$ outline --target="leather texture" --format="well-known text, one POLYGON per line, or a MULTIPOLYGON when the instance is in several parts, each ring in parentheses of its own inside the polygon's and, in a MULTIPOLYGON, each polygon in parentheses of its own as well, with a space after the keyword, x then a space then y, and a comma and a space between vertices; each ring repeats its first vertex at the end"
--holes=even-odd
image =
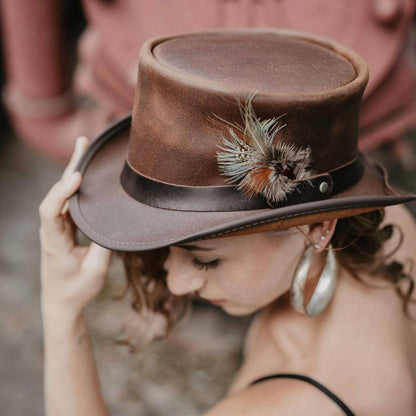
POLYGON ((273 204, 261 195, 249 197, 241 193, 235 185, 213 186, 191 186, 175 185, 150 179, 134 171, 126 161, 120 176, 120 182, 124 189, 130 196, 138 201, 158 208, 188 211, 232 211, 274 208, 278 208, 304 202, 321 200, 337 194, 349 188, 360 180, 364 170, 362 154, 344 166, 327 173, 320 174, 308 180, 300 181, 295 191, 287 195, 286 199, 277 204, 273 204))
POLYGON ((283 228, 353 215, 380 207, 410 201, 416 196, 400 192, 389 185, 384 170, 364 157, 357 158, 347 179, 333 171, 343 169, 357 157, 358 119, 361 99, 368 77, 366 65, 358 55, 337 43, 321 38, 295 32, 271 30, 237 30, 204 32, 154 39, 143 45, 139 61, 139 73, 132 116, 122 120, 108 129, 90 145, 77 167, 83 175, 82 187, 69 200, 70 213, 76 224, 90 239, 110 249, 130 251, 147 250, 181 242, 273 229, 283 228), (255 112, 262 120, 284 114, 285 126, 273 140, 311 149, 313 168, 317 175, 330 173, 333 182, 324 198, 311 199, 307 191, 287 204, 282 203, 273 208, 227 210, 228 195, 214 211, 182 210, 170 205, 167 210, 131 197, 120 177, 127 162, 131 170, 149 179, 150 203, 161 195, 151 181, 174 185, 164 197, 173 204, 179 200, 191 207, 205 201, 196 197, 199 188, 228 186, 225 176, 219 172, 217 158, 218 146, 227 130, 212 121, 213 114, 232 123, 242 122, 237 103, 256 88, 257 94, 252 101, 255 112), (174 186, 194 188, 189 195, 174 193, 174 186), (323 60, 327 70, 323 74, 315 56, 323 60), (271 58, 271 54, 286 58, 282 59, 271 58), (209 60, 217 64, 206 67, 209 60), (227 63, 221 70, 222 60, 227 63), (316 65, 317 73, 311 70, 316 65))
POLYGON ((250 92, 258 92, 252 104, 258 116, 263 119, 281 116, 286 125, 277 138, 301 148, 310 147, 313 154, 311 168, 318 173, 330 171, 356 158, 360 103, 368 77, 367 67, 362 59, 345 47, 322 38, 291 32, 258 29, 258 30, 215 31, 147 41, 142 49, 139 60, 139 72, 132 121, 132 127, 127 159, 130 166, 144 176, 163 182, 188 186, 215 186, 226 185, 226 178, 219 173, 216 156, 223 136, 228 134, 228 126, 220 126, 211 119, 216 116, 235 124, 242 124, 238 102, 244 102, 250 92), (175 163, 165 163, 170 159, 175 163))
POLYGON ((82 173, 83 180, 79 190, 69 200, 70 214, 78 228, 91 240, 110 249, 124 251, 135 251, 148 250, 182 242, 210 238, 215 238, 281 229, 318 222, 334 218, 346 217, 373 210, 378 207, 402 203, 416 199, 416 195, 402 194, 390 189, 382 171, 365 158, 365 169, 361 180, 351 188, 329 199, 293 205, 288 207, 245 211, 211 212, 180 211, 157 208, 138 202, 127 194, 120 183, 120 174, 124 166, 129 138, 130 120, 126 118, 109 128, 90 145, 76 169, 82 173))

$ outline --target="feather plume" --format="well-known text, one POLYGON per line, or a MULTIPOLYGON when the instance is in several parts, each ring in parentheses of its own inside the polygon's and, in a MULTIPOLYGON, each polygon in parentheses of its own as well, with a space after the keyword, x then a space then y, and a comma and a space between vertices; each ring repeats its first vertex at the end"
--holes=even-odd
POLYGON ((272 206, 285 199, 288 195, 296 190, 300 181, 306 181, 315 174, 309 167, 311 163, 311 151, 309 147, 303 149, 279 140, 275 145, 274 140, 278 132, 287 125, 279 123, 282 116, 262 120, 257 117, 252 106, 252 100, 255 94, 250 94, 244 105, 239 103, 240 112, 243 122, 243 127, 220 119, 225 122, 229 135, 228 139, 223 136, 223 143, 219 147, 222 151, 218 152, 217 157, 219 167, 221 174, 228 176, 227 182, 238 183, 238 189, 250 197, 261 193, 272 206))

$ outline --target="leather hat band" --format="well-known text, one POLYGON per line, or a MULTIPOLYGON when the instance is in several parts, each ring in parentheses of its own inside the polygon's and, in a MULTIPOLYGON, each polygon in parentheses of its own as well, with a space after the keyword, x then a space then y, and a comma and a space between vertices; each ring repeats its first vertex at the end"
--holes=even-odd
POLYGON ((217 186, 187 186, 164 183, 144 176, 135 171, 125 162, 120 178, 123 189, 133 198, 142 203, 158 208, 183 211, 213 212, 238 211, 277 208, 296 204, 322 200, 348 189, 359 181, 364 171, 363 157, 360 153, 354 160, 334 170, 315 176, 307 181, 300 181, 295 191, 287 195, 287 199, 272 207, 261 194, 250 198, 237 189, 235 185, 217 186))

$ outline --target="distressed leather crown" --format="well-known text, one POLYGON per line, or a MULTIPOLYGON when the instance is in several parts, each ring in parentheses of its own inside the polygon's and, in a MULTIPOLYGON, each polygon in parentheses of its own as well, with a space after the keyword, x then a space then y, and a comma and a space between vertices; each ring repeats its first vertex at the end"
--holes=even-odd
POLYGON ((111 126, 92 142, 76 168, 84 175, 81 187, 69 200, 70 213, 78 228, 92 240, 110 249, 132 251, 146 250, 198 239, 264 231, 348 216, 415 199, 415 195, 399 193, 388 184, 384 170, 357 151, 358 124, 361 98, 368 79, 367 67, 363 60, 352 51, 332 41, 302 33, 274 30, 248 30, 198 32, 149 40, 143 45, 139 58, 139 72, 132 115, 111 126))

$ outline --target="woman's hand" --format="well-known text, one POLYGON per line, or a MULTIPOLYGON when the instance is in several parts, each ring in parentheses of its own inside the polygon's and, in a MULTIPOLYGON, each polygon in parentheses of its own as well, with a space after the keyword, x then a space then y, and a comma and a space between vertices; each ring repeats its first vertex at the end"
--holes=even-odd
POLYGON ((112 252, 94 243, 88 246, 77 246, 75 236, 76 228, 68 212, 67 200, 78 188, 82 181, 80 172, 73 172, 77 162, 88 145, 88 139, 81 137, 76 140, 74 153, 60 180, 50 190, 39 206, 39 210, 41 221, 40 231, 41 253, 41 269, 42 303, 43 315, 56 314, 69 316, 73 318, 81 315, 84 309, 94 298, 102 288, 105 282, 112 252))

